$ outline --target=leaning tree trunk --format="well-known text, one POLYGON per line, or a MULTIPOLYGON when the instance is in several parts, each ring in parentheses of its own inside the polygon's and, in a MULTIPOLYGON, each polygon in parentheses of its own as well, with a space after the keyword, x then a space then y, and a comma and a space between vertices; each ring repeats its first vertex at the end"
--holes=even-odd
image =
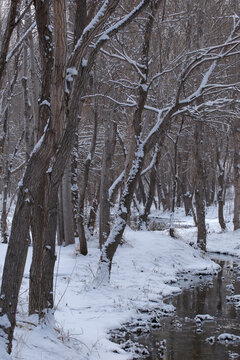
MULTIPOLYGON (((3 341, 8 343, 8 352, 11 352, 13 335, 16 322, 16 311, 19 291, 20 289, 28 248, 28 237, 31 218, 31 207, 33 203, 33 195, 35 200, 39 191, 38 184, 43 173, 46 173, 48 166, 49 147, 50 149, 52 139, 51 132, 47 132, 43 142, 45 144, 41 146, 38 151, 32 153, 22 181, 19 185, 19 192, 14 214, 12 224, 11 233, 3 270, 0 303, 0 317, 7 316, 9 322, 8 324, 0 325, 0 337, 6 339, 3 341)), ((42 232, 42 222, 40 231, 42 232)))
POLYGON ((97 286, 109 280, 112 264, 112 260, 117 248, 121 241, 123 233, 125 229, 135 188, 141 171, 143 166, 145 151, 141 136, 142 134, 142 116, 147 98, 147 85, 149 58, 149 51, 150 43, 154 20, 154 17, 160 5, 161 1, 151 3, 151 9, 144 31, 144 39, 142 49, 142 64, 144 64, 144 75, 139 83, 138 92, 137 106, 133 116, 132 127, 134 131, 133 137, 133 141, 131 141, 126 160, 124 185, 122 194, 120 199, 118 213, 117 217, 108 237, 102 248, 99 266, 95 280, 97 286))
POLYGON ((9 162, 8 157, 5 161, 5 167, 3 180, 4 180, 3 186, 2 199, 2 205, 1 224, 1 230, 2 242, 6 244, 7 242, 8 244, 8 235, 7 216, 7 200, 9 187, 10 179, 9 162))
POLYGON ((15 64, 14 75, 12 79, 9 83, 7 103, 5 110, 3 114, 3 126, 2 133, 0 139, 0 175, 3 169, 3 163, 4 165, 3 185, 2 200, 2 204, 1 225, 1 232, 3 244, 8 242, 7 225, 7 198, 9 189, 10 177, 9 150, 10 143, 9 142, 9 111, 10 105, 13 95, 13 91, 18 77, 19 69, 18 63, 19 55, 15 56, 15 64), (5 165, 3 161, 3 156, 6 139, 7 141, 7 151, 5 165))

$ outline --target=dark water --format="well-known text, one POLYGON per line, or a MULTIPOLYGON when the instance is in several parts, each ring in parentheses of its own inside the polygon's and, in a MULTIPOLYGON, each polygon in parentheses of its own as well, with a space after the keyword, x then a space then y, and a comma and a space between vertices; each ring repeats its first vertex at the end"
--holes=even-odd
POLYGON ((223 333, 228 333, 240 336, 240 310, 236 307, 240 302, 236 303, 227 301, 227 297, 233 295, 240 294, 240 263, 231 257, 221 257, 213 259, 221 265, 222 269, 217 276, 199 279, 200 283, 196 284, 196 278, 181 280, 189 288, 184 290, 180 295, 166 301, 176 307, 176 311, 174 316, 160 319, 160 327, 156 330, 150 327, 150 332, 141 336, 130 335, 131 341, 140 343, 150 353, 148 355, 137 357, 141 359, 154 360, 160 359, 169 360, 217 360, 240 359, 240 341, 224 341, 221 344, 216 338, 223 333), (207 314, 215 318, 211 321, 197 321, 194 319, 197 314, 207 314))

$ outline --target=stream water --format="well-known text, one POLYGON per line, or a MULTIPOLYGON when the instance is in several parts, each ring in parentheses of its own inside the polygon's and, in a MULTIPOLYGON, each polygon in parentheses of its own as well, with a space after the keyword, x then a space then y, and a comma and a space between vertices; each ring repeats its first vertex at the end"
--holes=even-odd
POLYGON ((222 269, 215 277, 197 277, 187 278, 184 275, 180 281, 185 288, 181 294, 172 298, 166 300, 166 302, 175 306, 176 310, 173 316, 165 317, 160 319, 158 326, 150 326, 148 333, 134 334, 129 330, 125 336, 125 340, 131 344, 135 343, 140 344, 137 348, 134 358, 149 360, 155 360, 159 359, 170 360, 217 360, 240 359, 240 260, 238 259, 226 256, 214 256, 214 260, 220 264, 222 269))

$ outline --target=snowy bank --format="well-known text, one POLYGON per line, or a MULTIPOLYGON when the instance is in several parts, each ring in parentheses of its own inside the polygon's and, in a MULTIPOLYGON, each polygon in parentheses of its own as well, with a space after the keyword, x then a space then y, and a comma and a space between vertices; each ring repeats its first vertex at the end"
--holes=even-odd
MULTIPOLYGON (((130 355, 126 353, 116 344, 110 342, 108 334, 110 330, 118 327, 125 322, 136 319, 138 313, 148 309, 160 308, 169 312, 169 306, 163 302, 164 298, 179 293, 181 290, 177 283, 180 273, 199 274, 212 274, 219 270, 219 266, 193 247, 180 239, 174 239, 161 232, 134 231, 127 229, 124 236, 125 240, 123 245, 119 247, 114 259, 110 285, 94 289, 90 286, 94 279, 100 254, 96 240, 89 241, 89 255, 85 257, 77 254, 75 246, 69 246, 65 248, 57 248, 58 258, 56 265, 55 301, 56 307, 54 316, 55 320, 51 319, 38 326, 36 317, 27 317, 27 291, 31 250, 30 248, 19 304, 18 325, 16 331, 12 359, 22 358, 26 360, 33 358, 37 360, 44 359, 52 360, 57 359, 89 359, 120 360, 129 359, 130 355)), ((1 265, 6 251, 6 245, 1 244, 1 265)))

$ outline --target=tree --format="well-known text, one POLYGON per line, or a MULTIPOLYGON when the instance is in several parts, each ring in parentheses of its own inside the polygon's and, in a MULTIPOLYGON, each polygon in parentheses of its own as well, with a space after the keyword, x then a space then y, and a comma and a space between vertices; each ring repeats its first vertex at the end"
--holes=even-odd
MULTIPOLYGON (((43 130, 42 135, 31 154, 20 186, 3 273, 1 292, 1 319, 0 323, 1 331, 1 342, 4 348, 8 347, 8 352, 11 352, 13 333, 16 321, 16 308, 27 252, 28 244, 26 240, 30 225, 32 205, 36 209, 35 199, 40 196, 40 204, 44 204, 42 215, 41 229, 36 229, 35 236, 40 239, 44 232, 44 241, 36 256, 35 262, 40 265, 36 286, 37 288, 41 282, 41 295, 38 310, 41 316, 46 309, 53 306, 53 271, 55 260, 56 208, 56 202, 59 184, 65 167, 73 146, 74 137, 79 121, 79 113, 81 105, 79 100, 84 94, 88 80, 89 72, 92 68, 99 50, 105 42, 138 15, 140 11, 148 5, 149 1, 143 0, 120 20, 116 21, 113 17, 119 1, 113 0, 105 0, 92 21, 85 29, 82 35, 78 40, 68 60, 64 62, 65 56, 65 29, 66 23, 64 1, 53 1, 54 17, 55 45, 51 97, 51 117, 47 117, 47 121, 42 127, 44 114, 39 114, 39 121, 43 130), (111 23, 96 42, 94 48, 88 48, 96 35, 103 31, 108 19, 111 23), (64 131, 62 128, 64 115, 68 115, 64 131), (66 107, 65 99, 66 89, 68 94, 68 102, 66 107), (84 56, 88 56, 88 62, 84 62, 84 56), (67 82, 65 84, 65 72, 67 82)), ((35 3, 37 20, 40 15, 40 9, 44 10, 47 18, 48 14, 48 3, 36 0, 35 3)), ((44 34, 46 28, 41 28, 41 21, 37 21, 40 43, 42 44, 50 38, 44 34)), ((42 107, 47 108, 49 103, 45 97, 41 103, 42 107)), ((45 55, 52 51, 51 42, 46 50, 45 55)), ((37 269, 32 267, 32 275, 37 269)), ((48 30, 51 31, 51 27, 47 26, 48 30)), ((39 216, 36 221, 39 223, 39 216)))
MULTIPOLYGON (((239 22, 233 26, 234 28, 227 40, 221 44, 213 46, 203 49, 199 49, 199 53, 187 62, 181 70, 174 98, 171 100, 171 105, 158 109, 145 105, 145 108, 154 111, 159 115, 154 126, 144 138, 140 129, 136 143, 136 149, 128 163, 122 195, 119 202, 118 214, 115 221, 108 238, 103 247, 97 275, 95 282, 97 287, 109 280, 113 257, 122 237, 126 225, 134 190, 143 166, 145 156, 156 143, 162 144, 166 133, 169 129, 172 121, 176 115, 185 112, 193 114, 206 105, 201 100, 216 93, 222 85, 217 83, 210 83, 210 78, 213 75, 219 61, 228 56, 232 56, 236 55, 235 49, 239 44, 238 40, 239 22), (208 67, 206 66, 199 82, 194 89, 189 89, 188 97, 185 90, 185 85, 192 75, 199 67, 211 63, 208 67), (217 54, 214 53, 217 49, 217 54)), ((200 154, 202 145, 201 140, 203 133, 202 123, 201 120, 197 122, 195 134, 197 142, 196 153, 196 157, 201 161, 200 154)), ((203 231, 199 232, 198 243, 200 247, 204 250, 206 245, 205 230, 205 226, 202 227, 203 231)), ((202 190, 198 187, 199 215, 204 217, 202 198, 202 190)), ((232 91, 232 84, 225 86, 232 91)), ((201 171, 204 169, 198 167, 201 171)), ((138 122, 136 126, 140 126, 138 122)), ((140 107, 138 106, 138 112, 140 107)))

